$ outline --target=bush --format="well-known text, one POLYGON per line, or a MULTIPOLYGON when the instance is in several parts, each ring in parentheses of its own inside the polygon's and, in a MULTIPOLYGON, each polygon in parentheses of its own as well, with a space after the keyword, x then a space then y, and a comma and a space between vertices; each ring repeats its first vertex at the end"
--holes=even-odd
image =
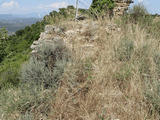
POLYGON ((138 5, 134 5, 133 8, 129 9, 128 13, 129 13, 131 18, 130 18, 133 22, 137 23, 137 21, 144 19, 147 14, 148 16, 148 11, 147 10, 143 4, 136 4, 138 5))
POLYGON ((113 0, 93 0, 92 5, 91 3, 90 11, 94 16, 99 17, 96 15, 102 15, 106 14, 106 11, 109 11, 110 15, 113 13, 111 13, 115 5, 113 0))
POLYGON ((6 29, 4 28, 0 28, 0 63, 1 63, 6 55, 6 53, 5 49, 7 45, 8 35, 8 33, 6 29))
POLYGON ((48 112, 50 108, 49 103, 49 101, 54 93, 56 88, 58 87, 59 80, 63 73, 66 64, 69 60, 69 53, 67 49, 65 47, 62 42, 58 42, 50 45, 46 44, 45 44, 40 47, 39 46, 38 52, 34 55, 32 55, 28 62, 21 67, 21 73, 20 77, 21 83, 18 87, 19 88, 1 89, 0 98, 0 110, 0 119, 8 119, 15 114, 19 114, 19 117, 14 117, 21 119, 31 120, 36 116, 39 118, 42 113, 45 116, 48 112), (33 111, 38 115, 36 115, 29 114, 33 111), (40 114, 39 111, 41 112, 40 114))
POLYGON ((140 4, 134 5, 132 9, 129 9, 129 13, 132 14, 139 16, 147 15, 148 13, 148 12, 144 5, 139 3, 140 4))
POLYGON ((22 67, 21 74, 21 80, 24 82, 35 83, 39 85, 43 85, 46 87, 44 88, 53 87, 57 87, 59 80, 59 79, 63 73, 64 69, 65 66, 68 60, 69 56, 67 51, 65 47, 61 44, 58 44, 53 46, 51 45, 43 45, 38 51, 37 56, 32 56, 28 62, 22 67))
POLYGON ((41 117, 40 115, 41 115, 45 116, 48 112, 50 108, 49 104, 53 94, 51 94, 52 89, 48 90, 44 90, 43 87, 36 85, 32 85, 32 87, 31 88, 30 84, 24 84, 20 86, 18 87, 20 88, 11 88, 7 90, 5 89, 1 90, 0 97, 0 119, 9 120, 17 120, 18 117, 20 120, 36 120, 34 119, 33 119, 33 115, 30 113, 33 113, 34 115, 34 116, 41 117), (34 114, 36 113, 36 115, 34 114), (34 110, 34 113, 33 112, 34 110))
POLYGON ((18 70, 14 68, 14 69, 11 68, 6 71, 2 73, 1 72, 0 85, 0 89, 4 88, 8 88, 14 86, 18 86, 19 82, 19 72, 18 74, 19 71, 18 70))

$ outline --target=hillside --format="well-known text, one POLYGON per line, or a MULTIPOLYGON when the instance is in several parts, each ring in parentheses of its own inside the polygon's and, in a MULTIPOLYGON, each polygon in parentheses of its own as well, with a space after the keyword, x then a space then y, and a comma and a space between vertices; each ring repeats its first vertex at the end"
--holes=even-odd
POLYGON ((35 18, 29 17, 31 18, 20 17, 12 15, 6 14, 0 14, 0 28, 5 27, 8 31, 11 35, 12 34, 16 32, 18 30, 26 28, 24 27, 37 23, 35 22, 42 20, 39 18, 35 18))
POLYGON ((60 24, 61 21, 65 20, 69 20, 73 19, 75 11, 74 12, 74 7, 70 6, 69 5, 67 9, 60 9, 60 11, 58 12, 54 11, 50 13, 50 15, 45 16, 44 19, 39 22, 36 22, 36 23, 26 27, 23 29, 19 30, 15 32, 15 35, 13 35, 6 37, 8 39, 4 40, 2 39, 0 51, 0 55, 0 89, 3 85, 3 87, 10 85, 8 86, 17 84, 18 80, 19 82, 18 74, 19 68, 23 62, 27 60, 29 56, 31 50, 30 49, 31 44, 40 37, 40 33, 44 30, 44 26, 48 24, 60 24), (11 74, 8 76, 5 75, 9 73, 11 74))
POLYGON ((49 15, 45 16, 43 20, 16 32, 15 35, 9 36, 5 33, 5 30, 1 30, 0 47, 0 74, 0 119, 5 120, 156 120, 160 119, 160 96, 159 91, 160 83, 159 79, 160 67, 160 47, 159 43, 160 35, 160 21, 159 17, 150 15, 140 6, 136 6, 138 9, 138 13, 135 9, 131 9, 131 12, 122 16, 118 16, 111 18, 108 16, 101 15, 96 16, 88 10, 80 10, 82 15, 86 18, 82 20, 74 20, 75 9, 71 6, 67 6, 69 7, 60 9, 59 12, 53 11, 49 15))

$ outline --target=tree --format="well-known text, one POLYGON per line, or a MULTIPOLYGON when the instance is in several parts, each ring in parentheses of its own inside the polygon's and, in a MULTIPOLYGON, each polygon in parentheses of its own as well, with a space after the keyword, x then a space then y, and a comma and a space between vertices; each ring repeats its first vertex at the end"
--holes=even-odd
POLYGON ((7 30, 5 28, 1 28, 0 31, 0 63, 2 61, 6 54, 5 49, 7 44, 8 34, 7 30))
POLYGON ((113 0, 93 0, 92 4, 91 5, 90 9, 92 13, 98 13, 96 14, 106 13, 108 10, 109 14, 111 10, 112 11, 115 5, 113 0))
POLYGON ((4 28, 0 28, 0 40, 5 39, 9 38, 8 37, 8 30, 7 32, 6 28, 2 27, 4 28))
POLYGON ((139 4, 133 6, 133 8, 129 9, 128 13, 130 14, 131 18, 131 19, 133 22, 137 22, 138 20, 142 20, 146 17, 145 16, 149 14, 146 8, 143 4, 139 3, 139 4))

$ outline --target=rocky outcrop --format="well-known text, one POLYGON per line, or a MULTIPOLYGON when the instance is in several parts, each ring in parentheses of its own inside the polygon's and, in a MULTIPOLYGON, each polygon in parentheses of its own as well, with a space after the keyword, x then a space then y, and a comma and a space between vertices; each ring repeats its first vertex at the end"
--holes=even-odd
POLYGON ((79 54, 81 54, 83 59, 83 56, 86 57, 94 56, 98 50, 97 41, 101 38, 99 38, 100 36, 99 29, 103 29, 101 30, 106 33, 111 34, 115 32, 120 32, 121 30, 116 24, 112 24, 110 23, 103 25, 102 25, 96 21, 89 21, 85 20, 78 22, 70 21, 68 25, 61 25, 64 27, 55 26, 51 25, 47 25, 45 28, 44 32, 41 33, 40 37, 36 42, 35 40, 31 46, 32 51, 32 55, 37 55, 39 48, 44 45, 42 44, 53 46, 61 44, 61 45, 65 46, 68 50, 73 52, 74 54, 74 49, 78 49, 80 53, 76 53, 79 54))
POLYGON ((113 14, 116 16, 123 15, 126 10, 128 10, 128 6, 129 7, 132 2, 133 4, 133 0, 114 0, 115 2, 115 8, 113 10, 113 14))
POLYGON ((63 40, 61 36, 61 35, 65 34, 63 32, 64 30, 62 28, 51 25, 47 25, 45 28, 45 31, 41 33, 40 37, 36 42, 35 40, 31 46, 32 52, 32 54, 36 54, 37 53, 39 48, 45 44, 46 46, 46 44, 50 45, 63 44, 63 40))

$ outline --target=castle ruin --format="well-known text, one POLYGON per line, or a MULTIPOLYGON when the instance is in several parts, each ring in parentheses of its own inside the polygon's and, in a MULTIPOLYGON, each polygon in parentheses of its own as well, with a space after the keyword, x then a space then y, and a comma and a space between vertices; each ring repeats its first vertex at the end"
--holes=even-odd
POLYGON ((126 10, 128 10, 129 7, 132 2, 133 4, 133 0, 114 0, 115 4, 115 9, 114 7, 113 12, 114 16, 118 16, 123 15, 126 10))

